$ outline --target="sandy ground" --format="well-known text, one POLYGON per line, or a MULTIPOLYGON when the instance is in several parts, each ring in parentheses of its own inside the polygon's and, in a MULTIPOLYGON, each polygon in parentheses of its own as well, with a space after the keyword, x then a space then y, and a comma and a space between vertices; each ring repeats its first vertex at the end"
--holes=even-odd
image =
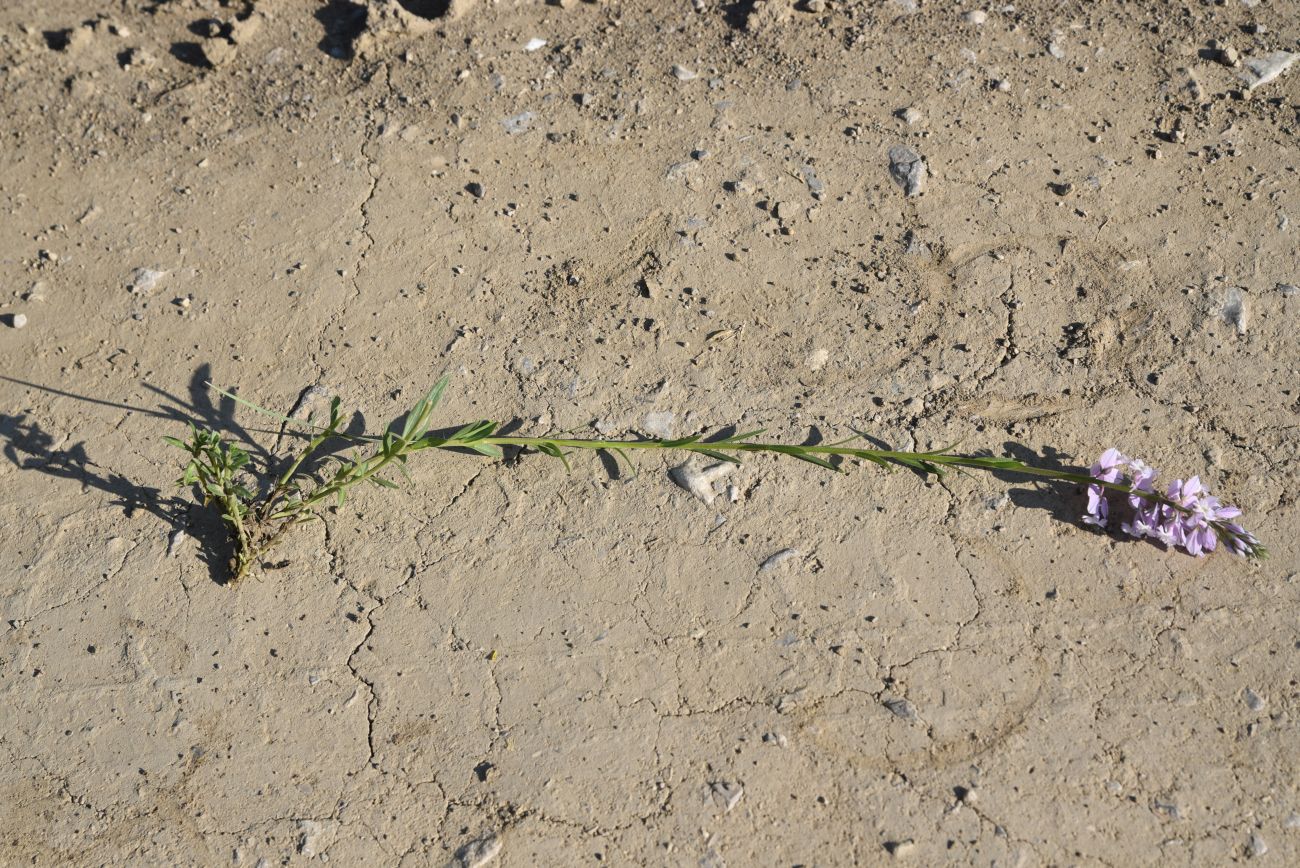
POLYGON ((902 0, 691 4, 690 0, 464 3, 426 20, 385 1, 7 0, 0 9, 0 278, 0 540, 0 863, 52 865, 596 865, 1181 865, 1300 864, 1297 603, 1300 220, 1300 66, 1249 91, 1249 60, 1298 48, 1300 9, 1284 0, 1165 3, 1020 2, 1013 8, 902 0), (635 478, 583 457, 571 475, 540 455, 505 464, 442 453, 416 463, 406 492, 365 491, 279 550, 284 563, 232 589, 221 584, 211 517, 174 486, 178 454, 159 439, 193 419, 250 441, 258 459, 288 448, 262 421, 207 391, 208 379, 287 412, 311 386, 343 397, 372 429, 399 413, 445 371, 454 379, 437 425, 491 417, 534 431, 686 434, 736 423, 794 440, 864 429, 900 447, 951 443, 1081 467, 1115 444, 1173 475, 1198 474, 1244 509, 1273 559, 1196 558, 1081 527, 1079 491, 976 476, 931 483, 866 467, 838 477, 796 462, 748 461, 709 504, 678 488, 653 456, 635 478), (890 150, 904 145, 927 165, 914 196, 890 175, 890 150))

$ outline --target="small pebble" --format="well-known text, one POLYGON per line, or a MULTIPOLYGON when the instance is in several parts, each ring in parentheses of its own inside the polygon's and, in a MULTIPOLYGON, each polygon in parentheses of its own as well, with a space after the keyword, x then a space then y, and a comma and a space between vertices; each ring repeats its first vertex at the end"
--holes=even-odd
POLYGON ((69 31, 63 50, 67 52, 77 52, 89 46, 94 40, 94 29, 90 26, 84 24, 69 31))
POLYGON ((1245 68, 1241 74, 1241 78, 1245 80, 1248 90, 1253 90, 1272 81, 1287 71, 1294 62, 1300 57, 1300 53, 1293 53, 1285 51, 1278 51, 1264 56, 1247 58, 1244 64, 1245 68))
POLYGON ((1260 857, 1268 853, 1269 849, 1267 844, 1259 833, 1253 833, 1249 839, 1248 848, 1248 855, 1253 858, 1260 857))
POLYGON ((680 81, 689 81, 698 77, 697 73, 681 65, 674 65, 671 71, 672 75, 680 81))
POLYGON ((885 708, 898 717, 902 719, 911 721, 917 719, 917 713, 915 708, 908 700, 900 698, 887 699, 883 701, 885 708))
POLYGON ((928 167, 921 155, 907 145, 895 145, 888 150, 891 176, 904 190, 906 196, 910 198, 922 195, 928 187, 928 167))
POLYGON ((800 552, 793 548, 785 548, 771 555, 762 562, 759 568, 761 572, 770 572, 776 569, 786 562, 798 557, 800 552))
POLYGON ((247 43, 262 29, 263 17, 260 12, 254 12, 242 19, 236 18, 231 24, 230 39, 236 43, 247 43))
POLYGON ((1237 50, 1230 44, 1216 44, 1215 60, 1222 65, 1229 67, 1236 67, 1240 65, 1240 56, 1237 50))
POLYGON ((502 851, 502 843, 500 838, 493 834, 467 843, 456 852, 456 864, 461 868, 481 868, 493 860, 502 851))
POLYGON ((236 46, 224 39, 218 38, 208 40, 202 44, 201 49, 203 56, 211 66, 216 67, 222 66, 234 60, 237 52, 236 46))
POLYGON ((915 853, 915 842, 911 839, 903 839, 905 840, 887 842, 884 846, 888 853, 895 858, 905 858, 909 857, 915 853))
POLYGON ((1246 688, 1243 694, 1243 699, 1247 706, 1251 711, 1258 712, 1263 710, 1267 704, 1267 700, 1255 693, 1252 689, 1246 688))
POLYGON ((983 10, 972 10, 967 12, 963 15, 963 19, 968 23, 975 26, 983 25, 987 20, 987 12, 983 10))
POLYGON ((906 107, 898 113, 898 117, 909 125, 913 125, 922 120, 923 115, 919 110, 913 107, 906 107))
POLYGON ((500 122, 505 132, 510 135, 517 135, 528 131, 532 122, 535 118, 535 114, 531 111, 524 111, 520 113, 503 119, 500 122))
POLYGON ((547 40, 535 37, 527 42, 524 46, 524 50, 527 52, 534 52, 547 45, 547 40))
POLYGON ((11 324, 14 329, 19 329, 23 328, 27 325, 28 319, 26 315, 21 313, 12 315, 11 324))
POLYGON ((642 427, 644 431, 654 437, 662 439, 670 439, 673 435, 675 420, 675 414, 670 411, 659 411, 646 414, 642 427))
POLYGON ((678 486, 688 491, 705 504, 712 504, 716 496, 713 485, 732 472, 736 465, 726 462, 720 462, 701 469, 693 466, 689 461, 669 470, 669 476, 678 486))
POLYGON ((1225 296, 1221 312, 1224 322, 1235 327, 1238 334, 1243 336, 1247 332, 1250 319, 1250 309, 1249 302, 1238 287, 1229 287, 1225 296))
POLYGON ((183 528, 177 528, 169 537, 168 544, 166 553, 169 557, 173 555, 188 536, 187 531, 183 528))
POLYGON ((483 198, 485 194, 485 190, 482 184, 478 182, 472 182, 466 185, 465 190, 477 199, 483 198))

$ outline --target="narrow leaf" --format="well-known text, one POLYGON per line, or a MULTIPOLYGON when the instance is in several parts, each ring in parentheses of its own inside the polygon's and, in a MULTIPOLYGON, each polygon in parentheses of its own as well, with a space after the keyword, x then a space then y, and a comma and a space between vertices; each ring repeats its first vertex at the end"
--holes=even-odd
POLYGON ((839 473, 841 469, 834 464, 827 460, 814 455, 801 452, 789 452, 789 454, 796 458, 839 473))
POLYGON ((716 460, 738 465, 742 463, 740 459, 732 455, 726 454, 715 450, 707 449, 694 449, 693 451, 716 460))

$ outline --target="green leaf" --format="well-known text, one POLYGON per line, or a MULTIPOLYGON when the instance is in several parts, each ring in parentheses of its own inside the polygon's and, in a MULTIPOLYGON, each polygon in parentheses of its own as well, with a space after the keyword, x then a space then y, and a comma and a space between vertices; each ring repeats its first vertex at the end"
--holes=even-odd
POLYGON ((500 448, 494 444, 480 443, 467 443, 467 447, 483 455, 497 459, 501 459, 505 456, 500 448))
POLYGON ((834 464, 827 460, 811 454, 796 451, 787 453, 796 458, 839 473, 841 469, 834 464))
POLYGON ((403 431, 403 439, 409 441, 421 438, 428 428, 428 423, 433 410, 441 399, 449 381, 449 375, 444 375, 435 384, 426 395, 417 402, 408 415, 403 431))
POLYGON ((179 439, 174 437, 164 435, 162 438, 165 443, 181 449, 185 451, 189 451, 191 447, 179 439))
POLYGON ((403 460, 399 461, 397 466, 399 470, 408 484, 414 484, 414 481, 406 465, 406 463, 403 456, 403 460))
POLYGON ((694 449, 693 451, 716 460, 738 465, 742 463, 740 459, 734 456, 710 449, 694 449))
POLYGON ((444 374, 434 385, 424 399, 430 411, 436 408, 442 397, 450 381, 450 374, 444 374))
POLYGON ((387 479, 377 476, 369 477, 369 481, 380 487, 394 489, 400 489, 399 485, 387 479))
POLYGON ((572 468, 565 454, 557 444, 550 442, 539 443, 537 447, 543 454, 559 459, 564 466, 567 472, 572 473, 572 468))
POLYGON ((622 459, 628 468, 630 474, 629 478, 636 478, 639 474, 636 467, 625 450, 620 448, 611 448, 611 451, 617 456, 622 459))
POLYGON ((475 440, 490 436, 494 433, 496 426, 494 422, 487 420, 481 420, 464 426, 451 436, 448 440, 462 442, 475 440))

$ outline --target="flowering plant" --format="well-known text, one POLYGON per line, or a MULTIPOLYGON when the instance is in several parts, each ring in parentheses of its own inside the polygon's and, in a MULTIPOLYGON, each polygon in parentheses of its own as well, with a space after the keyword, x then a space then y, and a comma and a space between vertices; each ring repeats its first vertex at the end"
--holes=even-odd
POLYGON ((1240 508, 1223 504, 1204 487, 1198 476, 1174 480, 1162 496, 1154 488, 1157 471, 1141 460, 1126 456, 1114 448, 1109 448, 1091 468, 1090 475, 1097 481, 1089 484, 1087 505, 1083 521, 1101 527, 1108 526, 1111 506, 1107 491, 1125 492, 1128 515, 1120 522, 1120 528, 1132 537, 1155 539, 1169 547, 1181 547, 1192 555, 1201 556, 1213 551, 1221 541, 1234 553, 1250 557, 1262 557, 1265 549, 1252 534, 1231 520, 1241 516, 1240 508), (1127 491, 1121 481, 1127 479, 1127 491))
POLYGON ((1085 522, 1105 527, 1110 517, 1110 494, 1124 494, 1129 512, 1121 527, 1132 536, 1153 538, 1199 556, 1214 550, 1219 541, 1238 555, 1263 558, 1265 550, 1254 536, 1229 520, 1241 515, 1237 508, 1223 505, 1202 488, 1198 477, 1175 481, 1163 495, 1154 490, 1155 471, 1140 461, 1126 457, 1114 449, 1107 450, 1087 474, 1035 466, 1013 458, 955 453, 948 448, 924 452, 881 449, 849 444, 868 439, 862 434, 832 444, 804 445, 759 441, 761 430, 709 438, 697 435, 676 439, 615 440, 501 435, 495 421, 472 422, 443 435, 429 430, 431 416, 449 381, 445 375, 404 417, 393 421, 381 437, 344 433, 339 398, 333 399, 325 426, 286 417, 218 388, 219 393, 262 414, 305 429, 306 446, 277 473, 266 468, 268 483, 259 486, 249 472, 250 454, 232 444, 225 444, 218 432, 192 426, 188 442, 169 436, 165 440, 190 455, 178 484, 195 487, 203 503, 216 503, 233 540, 236 552, 230 563, 230 582, 243 578, 291 527, 318 518, 318 509, 343 504, 349 487, 364 482, 391 489, 399 485, 380 473, 391 466, 405 474, 408 455, 427 449, 470 451, 500 460, 504 449, 531 450, 560 460, 569 469, 568 454, 574 450, 604 450, 630 463, 629 454, 639 450, 665 450, 702 455, 720 462, 740 463, 739 454, 764 452, 792 457, 837 472, 846 461, 857 459, 891 469, 899 465, 925 475, 942 476, 947 468, 1008 472, 1089 486, 1085 522), (330 453, 315 463, 313 458, 328 442, 351 441, 355 448, 351 458, 330 453))

